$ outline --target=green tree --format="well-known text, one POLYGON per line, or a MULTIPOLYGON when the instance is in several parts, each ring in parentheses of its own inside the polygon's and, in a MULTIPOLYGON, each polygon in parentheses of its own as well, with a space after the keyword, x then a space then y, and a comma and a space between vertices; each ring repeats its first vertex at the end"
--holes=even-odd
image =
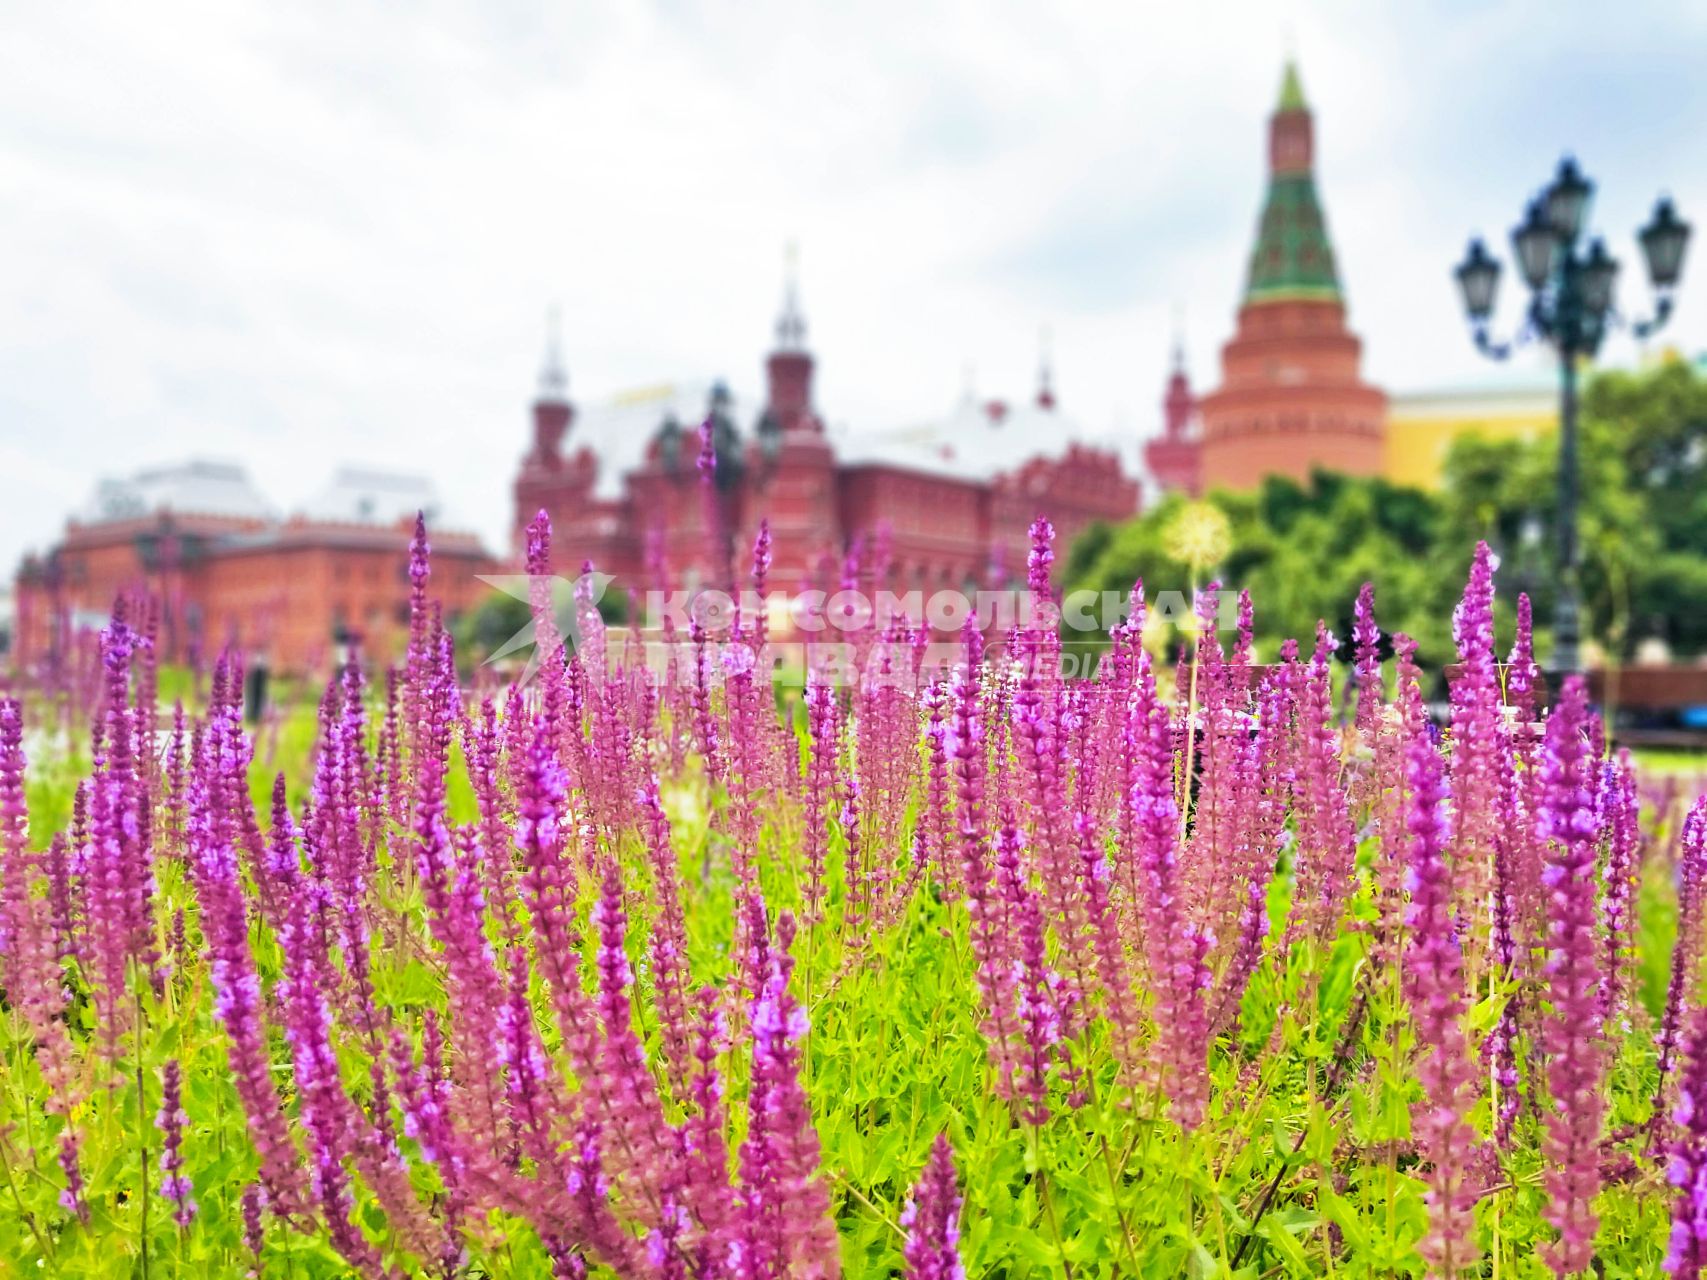
MULTIPOLYGON (((1349 657, 1353 602, 1364 580, 1374 582, 1384 628, 1412 633, 1430 659, 1445 660, 1450 644, 1446 621, 1467 565, 1468 552, 1445 571, 1432 555, 1440 509, 1431 495, 1382 482, 1318 471, 1306 485, 1273 476, 1254 494, 1215 493, 1208 499, 1226 514, 1232 533, 1224 561, 1197 578, 1218 577, 1229 590, 1249 589, 1258 604, 1255 620, 1261 657, 1273 659, 1283 638, 1294 635, 1307 643, 1319 619, 1327 624, 1349 657)), ((1147 513, 1110 533, 1094 557, 1073 556, 1068 564, 1087 566, 1068 582, 1075 588, 1123 591, 1141 577, 1150 591, 1187 590, 1193 579, 1191 568, 1170 554, 1168 535, 1185 504, 1172 494, 1147 513)))
MULTIPOLYGON (((1707 569, 1707 378, 1685 363, 1673 362, 1645 372, 1609 372, 1590 381, 1584 396, 1581 426, 1581 498, 1579 519, 1586 632, 1611 651, 1626 657, 1644 637, 1661 637, 1682 655, 1707 651, 1707 606, 1700 592, 1707 569)), ((1485 537, 1501 555, 1510 587, 1531 592, 1538 622, 1545 625, 1553 609, 1557 498, 1557 440, 1551 436, 1532 441, 1461 439, 1451 448, 1445 470, 1443 548, 1485 537)))
MULTIPOLYGON (((1307 643, 1319 618, 1331 628, 1348 658, 1352 605, 1363 581, 1374 582, 1383 630, 1413 635, 1425 664, 1439 668, 1455 657, 1450 621, 1477 540, 1487 540, 1501 561, 1499 637, 1507 642, 1518 592, 1530 594, 1544 656, 1556 591, 1557 439, 1491 440, 1468 435, 1452 444, 1440 494, 1318 470, 1306 483, 1270 476, 1254 493, 1210 495, 1232 526, 1224 561, 1196 578, 1217 577, 1231 589, 1249 588, 1257 602, 1258 652, 1270 658, 1287 635, 1307 643)), ((1583 402, 1579 523, 1586 633, 1610 651, 1626 657, 1644 637, 1662 637, 1681 655, 1707 652, 1707 375, 1679 361, 1652 370, 1603 374, 1588 384, 1583 402)), ((1074 588, 1124 591, 1139 577, 1154 592, 1188 589, 1194 572, 1170 555, 1167 535, 1184 503, 1172 494, 1135 520, 1088 534, 1067 556, 1067 582, 1074 588)))
POLYGON ((1610 372, 1591 382, 1584 399, 1585 433, 1592 436, 1597 448, 1613 453, 1621 462, 1624 485, 1642 502, 1643 539, 1619 565, 1628 572, 1629 642, 1656 635, 1682 653, 1697 654, 1707 650, 1707 525, 1707 374, 1686 363, 1674 360, 1647 372, 1610 372))

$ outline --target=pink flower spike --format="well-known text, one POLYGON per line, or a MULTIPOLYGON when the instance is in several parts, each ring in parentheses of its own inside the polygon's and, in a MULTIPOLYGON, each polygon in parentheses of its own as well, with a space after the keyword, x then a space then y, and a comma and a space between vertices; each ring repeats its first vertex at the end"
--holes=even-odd
POLYGON ((932 1146, 930 1157, 908 1197, 899 1220, 907 1235, 903 1250, 908 1280, 964 1280, 964 1268, 959 1255, 960 1218, 962 1203, 950 1144, 946 1134, 939 1134, 932 1146))

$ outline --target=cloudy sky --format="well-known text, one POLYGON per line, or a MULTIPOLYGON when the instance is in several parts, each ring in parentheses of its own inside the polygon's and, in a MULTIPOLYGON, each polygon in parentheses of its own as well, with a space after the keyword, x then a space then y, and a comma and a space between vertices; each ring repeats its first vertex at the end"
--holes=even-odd
MULTIPOLYGON (((1707 6, 1679 3, 1238 4, 776 3, 187 3, 16 6, 0 57, 0 565, 47 543, 99 476, 194 456, 241 460, 282 507, 304 500, 341 463, 427 472, 465 522, 500 544, 549 304, 561 303, 573 397, 593 403, 640 385, 721 375, 749 392, 758 387, 788 240, 797 239, 822 412, 836 425, 886 427, 946 412, 971 376, 987 396, 1030 394, 1041 325, 1050 325, 1063 405, 1092 428, 1153 431, 1174 314, 1181 310, 1194 378, 1208 384, 1229 331, 1261 195, 1264 131, 1287 50, 1296 51, 1317 120, 1319 177, 1368 374, 1396 391, 1498 379, 1468 348, 1448 275, 1470 230, 1503 233, 1567 147, 1604 186, 1593 216, 1627 266, 1621 298, 1635 312, 1648 303, 1631 235, 1662 188, 1707 224, 1707 6)), ((1699 246, 1671 335, 1691 354, 1707 347, 1707 263, 1699 246)))

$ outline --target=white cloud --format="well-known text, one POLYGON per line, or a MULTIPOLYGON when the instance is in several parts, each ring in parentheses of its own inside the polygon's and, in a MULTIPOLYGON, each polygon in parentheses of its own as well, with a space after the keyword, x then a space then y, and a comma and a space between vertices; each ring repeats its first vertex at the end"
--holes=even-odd
MULTIPOLYGON (((500 544, 547 303, 562 300, 573 395, 589 399, 663 379, 719 374, 757 386, 787 238, 799 237, 821 406, 833 422, 883 423, 935 414, 954 398, 969 363, 989 393, 1029 392, 1040 324, 1051 324, 1064 403, 1085 421, 1152 430, 1175 302, 1185 304, 1195 374, 1206 384, 1232 319, 1261 193, 1263 136, 1287 37, 1272 5, 1157 6, 980 4, 496 6, 39 5, 13 15, 0 56, 0 240, 10 252, 0 313, 1 563, 49 540, 98 475, 191 455, 240 456, 281 503, 300 501, 344 461, 429 471, 457 510, 500 544)), ((1661 186, 1701 219, 1707 187, 1690 148, 1704 93, 1684 71, 1707 51, 1702 17, 1686 6, 1628 5, 1623 25, 1570 45, 1542 0, 1493 9, 1449 4, 1399 18, 1387 6, 1297 5, 1289 20, 1318 123, 1324 199, 1370 373, 1395 388, 1486 377, 1465 340, 1446 273, 1472 226, 1498 235, 1566 142, 1608 183, 1599 219, 1628 265, 1625 297, 1640 297, 1631 231, 1661 186)), ((1688 281, 1675 334, 1692 349, 1706 333, 1688 281)))

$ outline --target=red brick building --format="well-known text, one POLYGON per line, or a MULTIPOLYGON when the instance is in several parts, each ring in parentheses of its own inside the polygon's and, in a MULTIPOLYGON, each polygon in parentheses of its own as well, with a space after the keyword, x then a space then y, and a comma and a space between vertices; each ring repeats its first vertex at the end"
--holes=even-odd
POLYGON ((1234 337, 1222 348, 1222 384, 1202 399, 1201 486, 1248 490, 1272 473, 1303 479, 1316 467, 1357 475, 1379 474, 1384 466, 1386 396, 1360 378, 1361 341, 1346 328, 1344 300, 1315 184, 1313 121, 1294 65, 1287 64, 1279 103, 1270 123, 1268 191, 1234 337))
POLYGON ((1194 498, 1202 493, 1202 443, 1198 401, 1191 390, 1184 363, 1183 352, 1177 344, 1163 402, 1163 433, 1144 445, 1145 465, 1163 492, 1182 492, 1194 498))
MULTIPOLYGON (((102 626, 117 596, 145 592, 160 602, 159 641, 164 659, 178 661, 234 643, 248 659, 285 671, 323 670, 343 642, 355 641, 378 659, 396 658, 407 634, 408 550, 416 509, 438 514, 430 486, 414 478, 345 469, 300 513, 281 519, 238 466, 204 461, 146 471, 126 481, 103 481, 90 508, 68 521, 63 540, 44 557, 27 557, 17 578, 15 653, 19 667, 27 670, 77 629, 102 626)), ((473 534, 432 528, 434 591, 451 616, 475 605, 489 591, 476 575, 493 571, 492 561, 473 534)))
POLYGON ((745 432, 735 396, 720 382, 703 399, 675 387, 625 398, 583 418, 569 401, 560 359, 551 354, 533 410, 533 438, 514 485, 515 550, 527 522, 542 508, 552 516, 556 568, 572 573, 588 560, 626 585, 653 586, 661 564, 672 585, 717 583, 726 570, 718 561, 727 554, 741 583, 759 521, 768 518, 773 541, 772 584, 782 590, 834 581, 847 550, 862 544, 865 569, 882 564, 889 586, 903 589, 1003 583, 1024 572, 1028 525, 1040 513, 1052 519, 1063 548, 1092 521, 1122 521, 1139 511, 1140 489, 1125 456, 1136 454, 1131 442, 1087 436, 1058 410, 1046 365, 1039 390, 1026 405, 968 399, 944 420, 887 432, 831 431, 813 400, 814 358, 805 345, 805 325, 791 280, 765 367, 765 392, 745 432), (700 476, 701 423, 710 421, 716 461, 709 493, 700 476))

